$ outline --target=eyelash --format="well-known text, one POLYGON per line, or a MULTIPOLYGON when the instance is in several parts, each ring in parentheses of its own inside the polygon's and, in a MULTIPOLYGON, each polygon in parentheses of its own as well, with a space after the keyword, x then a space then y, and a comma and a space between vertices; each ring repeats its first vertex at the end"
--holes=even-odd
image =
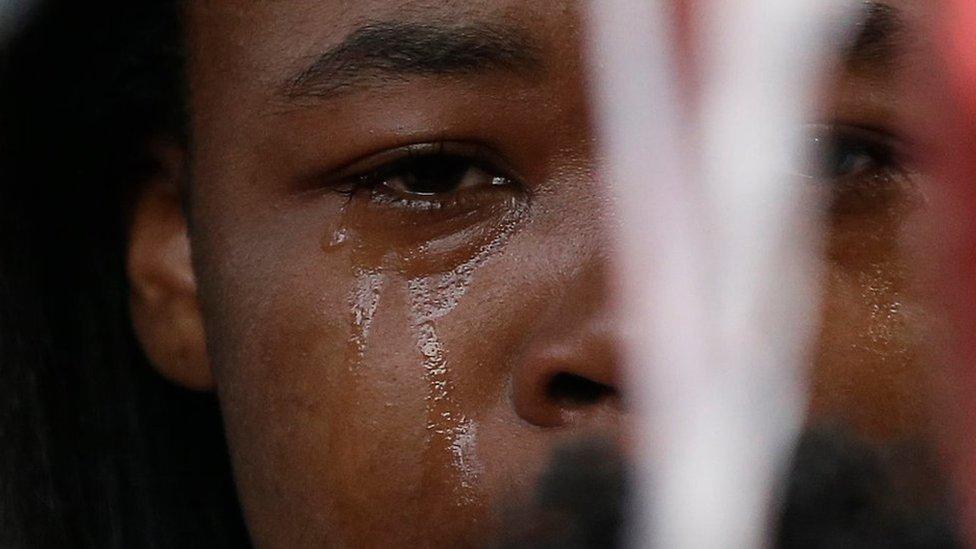
POLYGON ((439 192, 411 192, 395 189, 387 182, 400 178, 405 180, 424 172, 429 176, 444 176, 461 179, 460 183, 476 169, 491 179, 491 187, 502 187, 526 190, 516 177, 508 175, 512 172, 503 166, 504 162, 493 152, 483 146, 467 143, 441 143, 415 144, 385 152, 344 171, 354 173, 339 178, 333 189, 351 200, 364 193, 368 193, 371 200, 386 206, 425 210, 439 210, 448 209, 470 199, 476 200, 480 192, 494 190, 488 187, 468 189, 451 187, 439 192), (437 170, 444 170, 442 174, 433 174, 437 170))
MULTIPOLYGON (((353 175, 343 175, 330 187, 350 200, 368 191, 370 200, 385 206, 424 210, 444 210, 478 198, 481 192, 493 190, 489 187, 504 187, 528 191, 503 165, 497 154, 484 146, 468 143, 439 142, 415 144, 384 152, 343 171, 353 175), (476 169, 493 181, 491 185, 473 189, 448 188, 441 192, 417 193, 398 191, 386 183, 391 180, 432 170, 443 169, 448 177, 464 178, 476 169)), ((906 172, 896 137, 882 131, 841 124, 820 124, 807 127, 808 142, 813 150, 812 160, 801 174, 806 178, 832 184, 840 190, 892 184, 903 180, 906 172), (841 160, 836 164, 848 166, 838 168, 831 162, 841 160)))
POLYGON ((904 162, 895 137, 883 131, 844 125, 816 125, 807 128, 813 155, 812 164, 804 175, 812 179, 834 182, 849 182, 855 178, 875 178, 881 176, 893 177, 905 173, 904 162), (856 162, 846 158, 848 164, 853 163, 847 170, 834 168, 830 163, 845 154, 851 156, 863 156, 866 160, 867 166, 858 166, 856 162))
POLYGON ((926 202, 915 173, 910 169, 910 159, 905 155, 906 146, 895 134, 881 130, 841 124, 813 126, 809 128, 812 161, 803 177, 821 183, 828 194, 828 210, 834 218, 860 218, 901 215, 926 202))

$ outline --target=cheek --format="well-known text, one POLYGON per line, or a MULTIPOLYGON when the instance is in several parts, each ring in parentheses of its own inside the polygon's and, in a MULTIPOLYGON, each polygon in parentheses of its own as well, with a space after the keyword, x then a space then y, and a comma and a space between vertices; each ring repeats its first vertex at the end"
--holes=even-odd
MULTIPOLYGON (((514 416, 505 418, 508 357, 520 341, 518 323, 505 320, 531 317, 513 310, 512 291, 498 290, 493 280, 508 279, 505 265, 497 262, 485 272, 447 272, 407 278, 403 274, 358 266, 351 255, 322 253, 319 231, 315 223, 297 223, 276 231, 214 230, 203 234, 236 234, 231 238, 196 243, 210 354, 214 363, 242 504, 255 537, 286 546, 301 546, 340 539, 360 540, 397 534, 397 545, 412 545, 435 536, 450 536, 482 520, 488 499, 482 480, 486 462, 511 463, 504 455, 479 456, 480 439, 512 439, 514 416), (275 241, 269 234, 289 235, 275 241)), ((520 445, 508 443, 490 447, 516 452, 520 445)))
POLYGON ((323 217, 292 212, 253 230, 208 227, 207 238, 195 243, 211 356, 213 360, 241 497, 253 536, 287 546, 316 545, 323 541, 381 539, 400 546, 423 545, 432 539, 458 539, 486 529, 495 507, 522 493, 527 495, 554 442, 540 432, 525 429, 511 405, 511 371, 524 345, 541 324, 559 325, 558 306, 593 246, 583 244, 598 238, 599 231, 582 221, 565 228, 565 210, 557 207, 541 221, 530 222, 471 260, 459 260, 436 272, 367 268, 358 264, 355 246, 341 253, 322 250, 322 239, 332 228, 323 217), (551 234, 577 234, 577 239, 552 239, 551 234))
POLYGON ((209 349, 214 365, 242 502, 255 535, 285 546, 314 545, 345 530, 363 531, 363 515, 370 515, 370 529, 394 531, 408 506, 391 507, 383 504, 408 501, 419 483, 417 462, 422 454, 423 419, 426 387, 399 365, 417 360, 397 351, 414 349, 410 336, 405 330, 407 295, 383 289, 384 315, 371 324, 369 338, 383 344, 371 346, 365 357, 365 333, 354 317, 368 304, 374 281, 354 276, 349 269, 290 242, 318 242, 296 233, 278 243, 254 237, 222 242, 220 246, 202 245, 205 249, 221 249, 200 262, 220 267, 206 270, 201 285, 207 323, 209 349))
POLYGON ((931 361, 923 342, 927 316, 919 293, 911 280, 911 260, 900 242, 899 223, 874 220, 862 223, 835 224, 828 242, 827 274, 822 313, 823 327, 816 351, 812 382, 811 421, 839 422, 865 439, 882 442, 927 436, 930 426, 930 386, 932 382, 931 361))

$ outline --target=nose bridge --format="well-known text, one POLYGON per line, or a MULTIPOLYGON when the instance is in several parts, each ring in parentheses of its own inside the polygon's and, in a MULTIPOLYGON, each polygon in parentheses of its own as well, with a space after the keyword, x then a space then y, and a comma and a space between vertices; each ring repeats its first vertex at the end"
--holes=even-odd
POLYGON ((608 194, 605 187, 598 180, 594 180, 586 196, 580 200, 580 205, 574 213, 577 218, 567 231, 565 238, 574 250, 569 255, 570 268, 566 269, 567 274, 561 281, 560 296, 551 308, 558 314, 590 319, 599 323, 613 321, 613 312, 610 307, 613 300, 611 276, 614 257, 612 234, 615 230, 614 203, 614 197, 608 194))
POLYGON ((599 239, 594 239, 579 249, 580 260, 560 282, 560 288, 545 311, 540 311, 539 327, 513 367, 513 403, 516 413, 527 422, 541 427, 598 427, 600 423, 614 422, 621 411, 620 356, 617 318, 612 303, 608 247, 599 239))
POLYGON ((578 266, 564 282, 564 294, 561 301, 554 304, 554 313, 565 319, 574 319, 571 332, 577 333, 592 343, 609 349, 615 347, 617 322, 617 312, 613 305, 617 298, 612 280, 614 253, 610 235, 612 231, 611 216, 606 213, 611 209, 606 200, 601 200, 591 214, 594 218, 595 227, 580 245, 578 266))
MULTIPOLYGON (((612 305, 613 299, 610 277, 609 254, 604 246, 587 254, 578 272, 566 283, 564 297, 553 305, 551 313, 555 320, 551 340, 555 346, 571 349, 577 361, 594 364, 606 362, 616 364, 618 351, 617 322, 616 312, 612 305)), ((609 377, 601 376, 609 381, 609 377)))

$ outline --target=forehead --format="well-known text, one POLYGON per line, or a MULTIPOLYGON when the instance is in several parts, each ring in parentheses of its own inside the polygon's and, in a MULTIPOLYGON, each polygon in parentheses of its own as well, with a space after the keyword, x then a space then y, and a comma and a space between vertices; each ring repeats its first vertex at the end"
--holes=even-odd
POLYGON ((563 24, 576 15, 580 3, 572 0, 548 0, 544 2, 526 2, 522 0, 459 1, 427 0, 395 1, 385 0, 287 0, 273 1, 206 0, 192 3, 188 9, 189 32, 194 51, 207 57, 243 58, 258 62, 283 64, 296 61, 337 43, 360 27, 379 21, 398 21, 444 25, 486 22, 522 28, 543 39, 565 38, 574 34, 577 28, 561 27, 558 35, 552 23, 557 21, 563 24))
MULTIPOLYGON (((198 38, 222 32, 225 38, 241 37, 267 39, 286 36, 296 42, 303 39, 338 40, 357 26, 376 19, 388 19, 422 21, 429 20, 444 22, 485 19, 519 22, 532 28, 543 28, 546 21, 560 18, 568 12, 579 13, 587 3, 576 0, 548 0, 540 2, 526 2, 522 0, 251 0, 199 0, 188 5, 192 33, 198 38)), ((921 14, 924 4, 918 0, 876 0, 880 4, 893 7, 905 15, 906 20, 917 20, 921 14)), ((565 34, 554 34, 549 38, 565 38, 565 34)))
MULTIPOLYGON (((576 69, 578 41, 580 3, 572 0, 548 0, 544 2, 526 2, 522 0, 462 1, 427 0, 396 1, 384 0, 204 0, 188 4, 187 23, 190 56, 189 71, 192 104, 205 106, 207 112, 193 109, 196 116, 227 106, 232 111, 266 111, 274 91, 325 54, 340 46, 360 29, 391 24, 428 25, 435 28, 488 29, 481 37, 502 34, 530 37, 531 46, 539 46, 540 54, 576 69), (241 104, 241 101, 263 101, 263 104, 241 104), (223 103, 229 96, 234 96, 230 105, 223 103)), ((370 48, 382 48, 382 41, 373 39, 370 48)))
MULTIPOLYGON (((574 0, 548 0, 544 2, 526 2, 522 0, 486 0, 478 1, 432 0, 201 0, 188 6, 188 26, 192 55, 191 69, 204 69, 192 76, 199 77, 220 73, 226 77, 238 77, 267 86, 273 74, 281 78, 361 28, 377 22, 401 22, 443 25, 485 24, 502 25, 523 31, 548 50, 579 47, 580 23, 585 3, 574 0)), ((879 4, 890 7, 910 29, 923 24, 921 3, 917 0, 879 0, 879 4)))
POLYGON ((543 2, 526 2, 519 0, 483 0, 477 1, 439 0, 202 0, 188 4, 189 15, 196 19, 215 17, 221 19, 240 19, 236 22, 258 19, 264 22, 272 22, 285 29, 314 25, 334 30, 337 35, 342 33, 343 28, 374 18, 439 18, 449 20, 461 17, 475 17, 488 15, 519 17, 523 14, 533 14, 537 16, 554 13, 583 5, 575 0, 547 0, 543 2))

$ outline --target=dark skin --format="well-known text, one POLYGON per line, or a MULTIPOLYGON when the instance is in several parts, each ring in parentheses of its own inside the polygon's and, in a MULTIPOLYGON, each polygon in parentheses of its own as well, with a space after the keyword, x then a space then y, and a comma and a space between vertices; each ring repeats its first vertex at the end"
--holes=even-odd
MULTIPOLYGON (((241 499, 251 535, 258 547, 478 545, 502 508, 520 504, 557 446, 595 434, 625 443, 627 414, 619 378, 609 250, 610 198, 596 174, 595 144, 580 49, 581 11, 576 2, 281 1, 200 0, 188 9, 191 151, 160 143, 157 147, 165 169, 146 189, 135 212, 129 265, 135 326, 149 357, 164 375, 190 388, 218 391, 241 499), (180 206, 178 186, 189 174, 189 218, 180 206)), ((827 179, 834 187, 856 189, 881 178, 891 184, 838 193, 830 213, 829 286, 813 386, 813 414, 847 419, 860 433, 884 439, 924 432, 925 417, 913 320, 903 312, 913 303, 896 237, 917 199, 906 176, 861 150, 827 179)), ((904 106, 895 92, 864 94, 864 89, 892 90, 891 76, 851 67, 833 90, 826 122, 890 128, 904 106)))
POLYGON ((829 267, 821 333, 813 374, 811 416, 823 416, 852 427, 863 438, 878 443, 901 442, 928 435, 933 393, 942 373, 933 371, 930 343, 937 320, 930 312, 930 285, 916 277, 922 256, 913 250, 918 244, 919 223, 925 216, 928 178, 916 168, 909 120, 919 108, 903 79, 915 67, 928 63, 920 46, 921 30, 928 22, 924 4, 909 1, 885 2, 887 22, 879 22, 874 32, 887 36, 853 53, 846 68, 833 85, 825 109, 828 121, 856 138, 864 134, 877 150, 875 165, 889 168, 861 170, 860 176, 835 179, 827 221, 829 229, 825 259, 829 267))

